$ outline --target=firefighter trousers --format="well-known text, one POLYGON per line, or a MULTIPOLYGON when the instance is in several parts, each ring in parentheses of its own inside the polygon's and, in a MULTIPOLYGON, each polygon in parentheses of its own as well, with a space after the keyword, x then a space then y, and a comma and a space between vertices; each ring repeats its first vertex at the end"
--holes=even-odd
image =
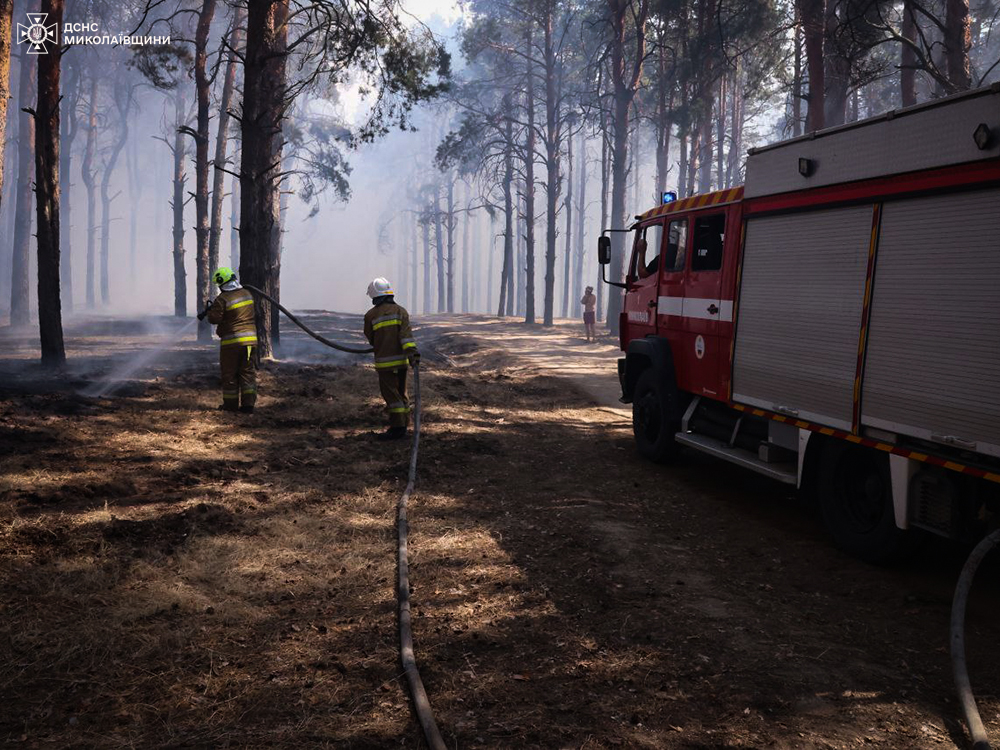
POLYGON ((235 409, 241 406, 249 407, 255 404, 257 391, 256 378, 257 367, 254 346, 227 345, 220 347, 220 363, 222 384, 223 402, 224 406, 235 409))
POLYGON ((389 426, 407 428, 409 419, 409 404, 406 394, 407 367, 378 370, 380 392, 386 403, 386 407, 389 417, 389 426))

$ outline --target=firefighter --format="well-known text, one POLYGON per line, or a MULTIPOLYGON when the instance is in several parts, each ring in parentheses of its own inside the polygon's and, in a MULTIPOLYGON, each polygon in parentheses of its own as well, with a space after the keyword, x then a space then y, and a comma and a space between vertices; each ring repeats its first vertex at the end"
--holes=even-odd
POLYGON ((253 413, 257 395, 256 378, 256 351, 257 339, 253 298, 250 292, 243 288, 231 268, 222 267, 215 272, 213 277, 221 292, 198 318, 203 318, 207 315, 209 323, 217 325, 216 332, 220 339, 220 362, 223 402, 219 409, 226 411, 238 411, 249 414, 253 413))
POLYGON ((390 283, 384 278, 375 278, 369 285, 367 292, 372 301, 372 307, 367 311, 364 321, 364 334, 374 349, 374 363, 378 375, 381 394, 385 401, 389 419, 389 428, 378 436, 380 440, 394 440, 406 437, 410 408, 406 393, 407 365, 418 366, 420 357, 413 336, 407 311, 394 302, 393 293, 390 283))

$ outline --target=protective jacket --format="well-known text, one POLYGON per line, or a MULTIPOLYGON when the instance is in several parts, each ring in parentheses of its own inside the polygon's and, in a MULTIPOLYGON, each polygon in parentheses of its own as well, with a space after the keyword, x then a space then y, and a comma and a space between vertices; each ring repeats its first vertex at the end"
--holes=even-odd
POLYGON ((389 370, 407 366, 409 356, 417 352, 417 346, 414 340, 407 311, 393 301, 391 297, 387 297, 366 312, 364 322, 364 332, 367 339, 374 349, 374 359, 376 370, 389 370))
POLYGON ((222 290, 209 309, 208 319, 211 324, 217 325, 216 333, 220 338, 222 347, 237 345, 246 346, 257 346, 257 339, 254 310, 254 301, 250 292, 241 287, 230 291, 222 290))

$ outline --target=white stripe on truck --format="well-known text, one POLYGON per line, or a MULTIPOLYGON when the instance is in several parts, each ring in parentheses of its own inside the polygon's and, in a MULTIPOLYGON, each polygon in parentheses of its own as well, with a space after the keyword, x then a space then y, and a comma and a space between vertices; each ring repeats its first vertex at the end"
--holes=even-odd
POLYGON ((726 300, 669 296, 658 296, 657 311, 659 315, 670 315, 687 318, 728 322, 732 322, 733 316, 733 304, 732 300, 726 300), (715 314, 709 312, 709 308, 714 305, 718 310, 715 314))

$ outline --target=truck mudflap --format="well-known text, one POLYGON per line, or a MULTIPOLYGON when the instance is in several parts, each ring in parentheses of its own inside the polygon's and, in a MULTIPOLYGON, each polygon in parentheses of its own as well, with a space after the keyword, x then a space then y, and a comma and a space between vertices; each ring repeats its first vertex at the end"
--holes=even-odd
POLYGON ((617 361, 617 367, 619 380, 622 394, 619 400, 621 403, 628 404, 632 402, 632 395, 631 390, 627 388, 626 377, 626 358, 619 358, 617 361))

